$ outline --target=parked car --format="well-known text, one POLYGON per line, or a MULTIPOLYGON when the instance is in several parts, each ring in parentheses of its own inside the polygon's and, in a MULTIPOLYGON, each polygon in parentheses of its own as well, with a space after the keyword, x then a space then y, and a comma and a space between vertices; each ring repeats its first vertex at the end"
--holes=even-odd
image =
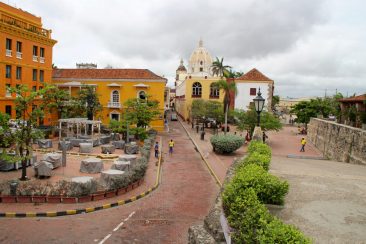
POLYGON ((171 113, 171 121, 177 121, 178 119, 177 114, 175 113, 171 113))

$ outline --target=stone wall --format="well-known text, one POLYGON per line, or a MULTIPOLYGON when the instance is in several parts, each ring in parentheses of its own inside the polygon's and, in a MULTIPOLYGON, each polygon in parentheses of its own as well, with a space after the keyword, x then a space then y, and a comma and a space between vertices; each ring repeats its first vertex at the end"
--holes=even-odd
POLYGON ((320 119, 312 118, 308 126, 308 137, 309 141, 313 143, 323 154, 327 158, 338 161, 356 164, 361 164, 366 165, 366 130, 361 129, 348 126, 329 121, 322 120, 320 119))

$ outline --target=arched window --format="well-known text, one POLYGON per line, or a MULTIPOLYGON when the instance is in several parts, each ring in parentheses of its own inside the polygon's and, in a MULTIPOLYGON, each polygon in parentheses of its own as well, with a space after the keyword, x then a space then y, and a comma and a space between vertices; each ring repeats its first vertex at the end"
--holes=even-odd
POLYGON ((213 84, 211 84, 210 87, 210 97, 213 98, 218 98, 220 94, 220 90, 213 84))
POLYGON ((193 82, 192 89, 192 97, 201 97, 202 91, 202 87, 200 83, 199 82, 195 82, 194 84, 193 82))
POLYGON ((119 103, 120 98, 119 97, 119 92, 116 90, 115 89, 112 93, 112 99, 111 99, 113 103, 119 103))
POLYGON ((138 94, 138 98, 142 99, 143 100, 147 99, 146 98, 146 94, 145 91, 140 91, 138 94))

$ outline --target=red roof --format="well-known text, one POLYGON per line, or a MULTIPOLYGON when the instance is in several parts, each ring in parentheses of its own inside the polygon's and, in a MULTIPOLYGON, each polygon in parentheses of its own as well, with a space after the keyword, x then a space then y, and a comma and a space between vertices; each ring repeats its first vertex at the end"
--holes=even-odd
POLYGON ((53 69, 52 79, 64 78, 83 79, 135 79, 156 80, 167 80, 160 76, 159 76, 147 69, 53 69))
POLYGON ((361 95, 353 97, 339 99, 338 101, 343 102, 361 102, 366 101, 366 94, 362 94, 364 95, 361 95))
POLYGON ((254 68, 248 72, 240 77, 235 80, 255 81, 274 81, 267 77, 255 68, 254 68))

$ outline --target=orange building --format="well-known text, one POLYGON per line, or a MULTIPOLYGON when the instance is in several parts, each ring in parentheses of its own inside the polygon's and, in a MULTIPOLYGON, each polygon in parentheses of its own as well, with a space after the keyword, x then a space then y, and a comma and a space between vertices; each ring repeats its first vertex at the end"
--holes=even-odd
MULTIPOLYGON (((14 103, 15 94, 11 94, 7 91, 7 87, 15 87, 21 85, 26 85, 29 89, 36 90, 42 89, 46 83, 51 83, 52 71, 52 48, 57 42, 51 38, 51 30, 47 30, 43 28, 41 18, 20 9, 15 8, 0 2, 0 85, 0 112, 9 114, 12 118, 16 118, 14 103)), ((49 119, 45 118, 44 124, 49 124, 49 119)))

